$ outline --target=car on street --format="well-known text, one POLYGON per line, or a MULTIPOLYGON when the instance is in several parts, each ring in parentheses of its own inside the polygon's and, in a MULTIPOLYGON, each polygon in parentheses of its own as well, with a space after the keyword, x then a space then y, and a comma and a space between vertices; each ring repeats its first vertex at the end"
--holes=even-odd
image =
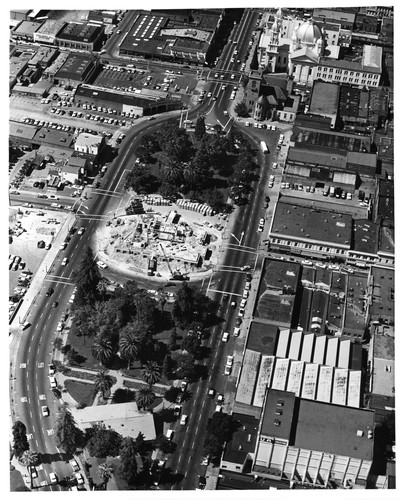
POLYGON ((62 322, 59 322, 57 326, 56 332, 57 330, 57 332, 61 332, 62 331, 64 326, 62 322))
POLYGON ((272 168, 275 169, 279 168, 278 167, 278 163, 277 162, 273 162, 272 168))
POLYGON ((327 267, 325 264, 318 262, 314 264, 316 265, 315 266, 320 268, 324 268, 323 269, 327 267))
POLYGON ((75 459, 71 459, 69 462, 74 472, 76 472, 80 470, 80 468, 76 460, 75 459))
POLYGON ((49 408, 46 406, 42 406, 41 408, 42 416, 46 417, 49 416, 49 408))
POLYGON ((232 367, 226 365, 225 367, 224 374, 226 375, 230 375, 232 370, 232 367))
POLYGON ((78 231, 79 236, 80 235, 84 233, 85 229, 84 227, 80 227, 78 231))
POLYGON ((55 397, 58 397, 56 398, 61 399, 62 395, 59 389, 55 388, 53 388, 52 391, 55 397))
POLYGON ((31 476, 33 479, 38 477, 38 473, 35 467, 33 466, 31 466, 30 469, 31 476))
POLYGON ((52 304, 52 308, 56 308, 58 305, 58 301, 54 301, 52 304))
POLYGON ((68 258, 65 257, 62 261, 61 264, 62 266, 66 266, 68 262, 68 258))
POLYGON ((174 431, 175 430, 169 429, 166 434, 166 438, 170 440, 172 440, 173 439, 174 431))
POLYGON ((181 412, 181 408, 183 408, 179 405, 175 405, 173 412, 176 417, 180 416, 181 412))
POLYGON ((216 393, 215 389, 211 388, 210 388, 208 392, 208 397, 212 399, 215 397, 215 393, 216 393))
POLYGON ((49 377, 50 385, 52 389, 57 387, 57 382, 55 377, 51 376, 49 377))
POLYGON ((52 295, 54 293, 54 289, 52 288, 48 288, 47 293, 46 291, 46 296, 48 297, 52 295))
POLYGON ((238 337, 240 333, 240 327, 235 327, 234 330, 233 335, 236 337, 238 337))
POLYGON ((247 301, 246 297, 245 299, 244 297, 241 301, 240 305, 240 309, 241 307, 242 309, 246 307, 247 301))
POLYGON ((215 406, 215 408, 214 412, 222 413, 220 412, 222 412, 222 406, 218 404, 215 406))
POLYGON ((203 490, 204 488, 205 490, 206 484, 206 480, 205 476, 199 476, 199 489, 203 490))
POLYGON ((223 342, 227 342, 229 339, 229 333, 227 332, 223 332, 222 339, 223 342))
POLYGON ((84 483, 84 479, 81 473, 80 472, 76 472, 75 475, 75 479, 76 479, 78 484, 82 484, 84 483))
POLYGON ((239 269, 242 271, 246 271, 251 269, 252 268, 248 265, 244 265, 246 266, 243 266, 239 269))
POLYGON ((186 425, 188 418, 189 417, 185 414, 183 414, 180 421, 180 425, 186 425))
POLYGON ((228 366, 232 366, 233 364, 233 359, 234 359, 233 355, 229 355, 227 356, 226 365, 228 366))
POLYGON ((101 261, 97 261, 97 266, 100 268, 105 269, 109 267, 105 264, 105 263, 101 261))
POLYGON ((250 290, 251 287, 251 283, 247 281, 245 284, 245 290, 250 290))
POLYGON ((49 375, 54 375, 56 371, 56 369, 54 365, 53 364, 49 364, 48 367, 48 371, 49 375))
POLYGON ((243 290, 243 291, 242 295, 243 299, 247 299, 249 295, 249 290, 243 290))
POLYGON ((50 472, 49 475, 50 482, 51 484, 55 484, 59 481, 58 480, 57 476, 55 472, 50 472))
POLYGON ((303 260, 302 263, 304 265, 312 266, 312 261, 308 260, 303 260))
POLYGON ((240 308, 238 312, 238 317, 243 318, 245 311, 243 308, 240 308))

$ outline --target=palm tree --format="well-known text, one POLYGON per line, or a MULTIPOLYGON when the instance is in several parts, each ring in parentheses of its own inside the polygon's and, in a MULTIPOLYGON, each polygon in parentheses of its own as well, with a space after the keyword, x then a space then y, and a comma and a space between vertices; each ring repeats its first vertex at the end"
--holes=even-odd
POLYGON ((152 361, 145 363, 145 366, 142 371, 142 376, 143 380, 151 386, 156 383, 161 379, 161 369, 157 362, 153 361, 152 361))
POLYGON ((122 358, 128 361, 128 365, 127 369, 130 369, 132 361, 136 359, 138 354, 140 350, 140 339, 136 336, 132 334, 127 333, 120 338, 119 343, 120 354, 122 358))
POLYGON ((98 293, 103 297, 107 294, 108 288, 107 288, 109 283, 107 279, 104 277, 102 277, 98 283, 96 288, 98 293))
POLYGON ((107 370, 102 370, 97 373, 95 383, 95 391, 98 392, 100 391, 102 393, 103 399, 106 399, 106 394, 111 388, 114 384, 114 380, 112 376, 108 374, 107 370))
POLYGON ((113 473, 114 470, 112 466, 106 463, 103 463, 98 465, 98 474, 103 481, 103 484, 106 485, 111 477, 112 477, 113 473))
POLYGON ((166 164, 164 166, 164 176, 167 181, 173 183, 177 184, 181 179, 183 170, 183 168, 181 164, 177 162, 172 160, 168 160, 166 164))
POLYGON ((199 166, 193 161, 189 162, 187 162, 184 166, 184 168, 183 173, 185 181, 192 186, 195 186, 201 178, 199 166))
POLYGON ((155 395, 151 388, 151 387, 144 386, 139 389, 136 394, 135 399, 136 402, 138 406, 139 407, 143 409, 152 404, 155 399, 155 395))
POLYGON ((99 361, 103 364, 107 362, 112 358, 113 354, 113 349, 111 341, 106 337, 97 336, 94 340, 91 349, 92 355, 99 361))
POLYGON ((22 455, 19 460, 20 460, 22 464, 28 468, 38 463, 39 459, 39 455, 37 452, 30 450, 26 450, 22 455))

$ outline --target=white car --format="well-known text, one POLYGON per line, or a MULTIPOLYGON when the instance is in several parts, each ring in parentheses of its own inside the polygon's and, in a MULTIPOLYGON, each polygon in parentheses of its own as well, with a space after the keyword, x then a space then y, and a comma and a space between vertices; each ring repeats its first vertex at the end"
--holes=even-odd
POLYGON ((334 264, 328 266, 328 268, 332 270, 338 270, 341 268, 337 265, 332 265, 334 264))
POLYGON ((42 415, 42 416, 46 417, 49 416, 49 408, 47 406, 43 406, 41 407, 42 415))
POLYGON ((102 261, 98 261, 97 264, 98 267, 104 269, 108 268, 108 266, 104 263, 102 261))
POLYGON ((247 299, 245 298, 244 297, 241 301, 240 306, 240 308, 245 308, 247 303, 247 299))
POLYGON ((318 268, 323 268, 323 269, 327 267, 325 264, 318 262, 314 264, 316 265, 314 266, 320 267, 318 268))
POLYGON ((233 357, 232 355, 228 355, 227 357, 226 366, 232 367, 233 363, 233 357))
POLYGON ((247 299, 249 295, 249 290, 243 290, 243 295, 242 295, 244 299, 247 299))
POLYGON ((232 367, 230 366, 225 366, 224 374, 226 375, 230 375, 232 370, 232 367))
POLYGON ((273 169, 277 169, 278 165, 277 162, 274 162, 272 166, 273 169))
POLYGON ((68 259, 66 258, 64 258, 61 263, 62 266, 66 266, 68 262, 68 259))
POLYGON ((250 282, 246 282, 245 285, 245 290, 250 290, 251 286, 251 283, 250 282))
POLYGON ((236 337, 238 337, 240 333, 240 327, 235 327, 234 330, 233 335, 236 337))
POLYGON ((303 260, 302 263, 304 265, 312 266, 312 262, 309 260, 303 260))
POLYGON ((244 309, 241 308, 240 310, 239 308, 238 317, 243 318, 245 310, 244 312, 244 309))
POLYGON ((85 229, 86 228, 82 227, 80 229, 79 227, 78 234, 80 235, 84 233, 85 229))
POLYGON ((258 228, 258 232, 263 232, 264 228, 264 226, 265 225, 259 224, 258 228))
POLYGON ((57 332, 61 332, 62 331, 64 326, 62 322, 59 322, 57 326, 56 332, 57 330, 57 332))
POLYGON ((183 414, 180 421, 180 425, 186 425, 188 418, 188 416, 184 414, 183 414))
POLYGON ((84 480, 82 474, 80 472, 76 472, 75 474, 75 478, 76 478, 78 484, 83 484, 84 482, 84 480))
POLYGON ((50 385, 50 386, 53 390, 53 388, 57 388, 57 382, 55 377, 51 376, 49 377, 50 385))
POLYGON ((227 342, 229 338, 229 333, 227 332, 223 332, 222 339, 223 342, 227 342))
POLYGON ((222 406, 219 404, 217 404, 215 408, 215 412, 222 412, 222 406))
POLYGON ((69 462, 72 467, 74 472, 80 471, 78 470, 80 469, 78 464, 76 460, 75 459, 71 459, 69 462))
POLYGON ((166 438, 170 440, 172 440, 173 439, 174 431, 175 430, 169 429, 166 434, 166 438))
POLYGON ((54 484, 58 482, 58 479, 56 473, 52 472, 49 473, 49 478, 51 483, 54 484))
POLYGON ((48 367, 48 371, 49 375, 54 375, 56 371, 55 366, 53 364, 49 364, 48 367))

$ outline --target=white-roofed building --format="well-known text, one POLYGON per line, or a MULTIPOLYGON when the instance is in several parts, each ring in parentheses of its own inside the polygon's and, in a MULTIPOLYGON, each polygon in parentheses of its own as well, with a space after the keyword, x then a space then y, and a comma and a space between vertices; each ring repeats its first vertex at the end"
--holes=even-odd
POLYGON ((92 155, 97 156, 100 152, 105 143, 103 136, 99 135, 95 135, 87 133, 80 133, 77 138, 74 147, 75 151, 92 155))

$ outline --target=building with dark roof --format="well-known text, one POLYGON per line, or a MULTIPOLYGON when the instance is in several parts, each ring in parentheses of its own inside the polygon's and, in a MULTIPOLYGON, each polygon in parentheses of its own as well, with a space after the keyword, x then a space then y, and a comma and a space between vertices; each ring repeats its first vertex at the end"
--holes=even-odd
POLYGON ((262 417, 253 471, 263 476, 291 480, 299 483, 326 488, 331 485, 338 487, 356 486, 365 488, 373 460, 374 432, 374 412, 369 410, 354 408, 298 398, 291 392, 269 389, 262 417))
POLYGON ((334 23, 338 24, 341 28, 349 30, 353 30, 355 24, 356 16, 357 15, 349 10, 341 9, 313 8, 313 18, 317 21, 321 23, 334 23))
POLYGON ((9 121, 9 139, 12 145, 16 147, 22 146, 32 148, 33 140, 38 129, 38 127, 19 122, 13 121, 9 121))
POLYGON ((186 21, 164 13, 144 11, 139 11, 135 21, 120 44, 119 49, 121 55, 140 56, 147 58, 155 58, 168 61, 198 64, 205 64, 207 53, 216 38, 217 31, 221 18, 221 14, 195 11, 190 11, 186 21))
POLYGON ((260 421, 252 416, 246 415, 239 413, 233 413, 232 416, 235 427, 237 426, 237 430, 233 433, 232 440, 226 444, 221 460, 220 468, 241 473, 250 471, 250 467, 253 460, 254 456, 260 421))
POLYGON ((370 319, 372 323, 378 325, 378 324, 392 326, 394 325, 395 285, 395 277, 394 270, 375 266, 371 269, 372 283, 372 288, 371 303, 369 308, 370 314, 370 319))
POLYGON ((290 327, 295 303, 295 295, 299 281, 300 265, 296 263, 284 262, 279 260, 266 258, 263 262, 261 275, 253 313, 253 317, 257 320, 267 323, 290 327))
POLYGON ((330 119, 330 128, 334 128, 336 123, 338 113, 339 93, 339 84, 333 83, 315 81, 312 88, 311 98, 309 108, 309 113, 319 115, 330 119))
POLYGON ((98 24, 86 23, 79 23, 73 22, 67 24, 59 33, 57 37, 57 43, 60 47, 64 47, 72 49, 88 50, 90 51, 99 49, 104 33, 104 27, 98 24))
POLYGON ((277 203, 273 215, 269 236, 271 247, 302 255, 315 256, 319 258, 346 258, 351 247, 352 237, 352 215, 337 213, 331 211, 318 209, 300 205, 298 199, 294 199, 282 197, 277 203))
POLYGON ((66 60, 55 74, 54 79, 55 83, 63 85, 70 85, 75 88, 80 84, 88 82, 94 75, 98 66, 98 61, 94 56, 85 54, 72 52, 68 56, 66 60))
POLYGON ((28 63, 32 67, 39 67, 43 70, 49 66, 56 58, 59 52, 55 47, 40 46, 28 63))
POLYGON ((348 251, 347 263, 355 265, 360 262, 370 264, 378 263, 378 252, 379 230, 378 225, 367 219, 357 219, 353 221, 353 230, 352 249, 348 251))
POLYGON ((174 100, 168 97, 167 94, 158 92, 153 94, 148 90, 148 94, 129 92, 112 89, 107 89, 92 85, 83 84, 77 87, 74 97, 74 102, 78 105, 84 104, 104 107, 114 109, 121 113, 122 112, 131 113, 135 116, 139 116, 150 115, 181 108, 181 100, 174 100))

